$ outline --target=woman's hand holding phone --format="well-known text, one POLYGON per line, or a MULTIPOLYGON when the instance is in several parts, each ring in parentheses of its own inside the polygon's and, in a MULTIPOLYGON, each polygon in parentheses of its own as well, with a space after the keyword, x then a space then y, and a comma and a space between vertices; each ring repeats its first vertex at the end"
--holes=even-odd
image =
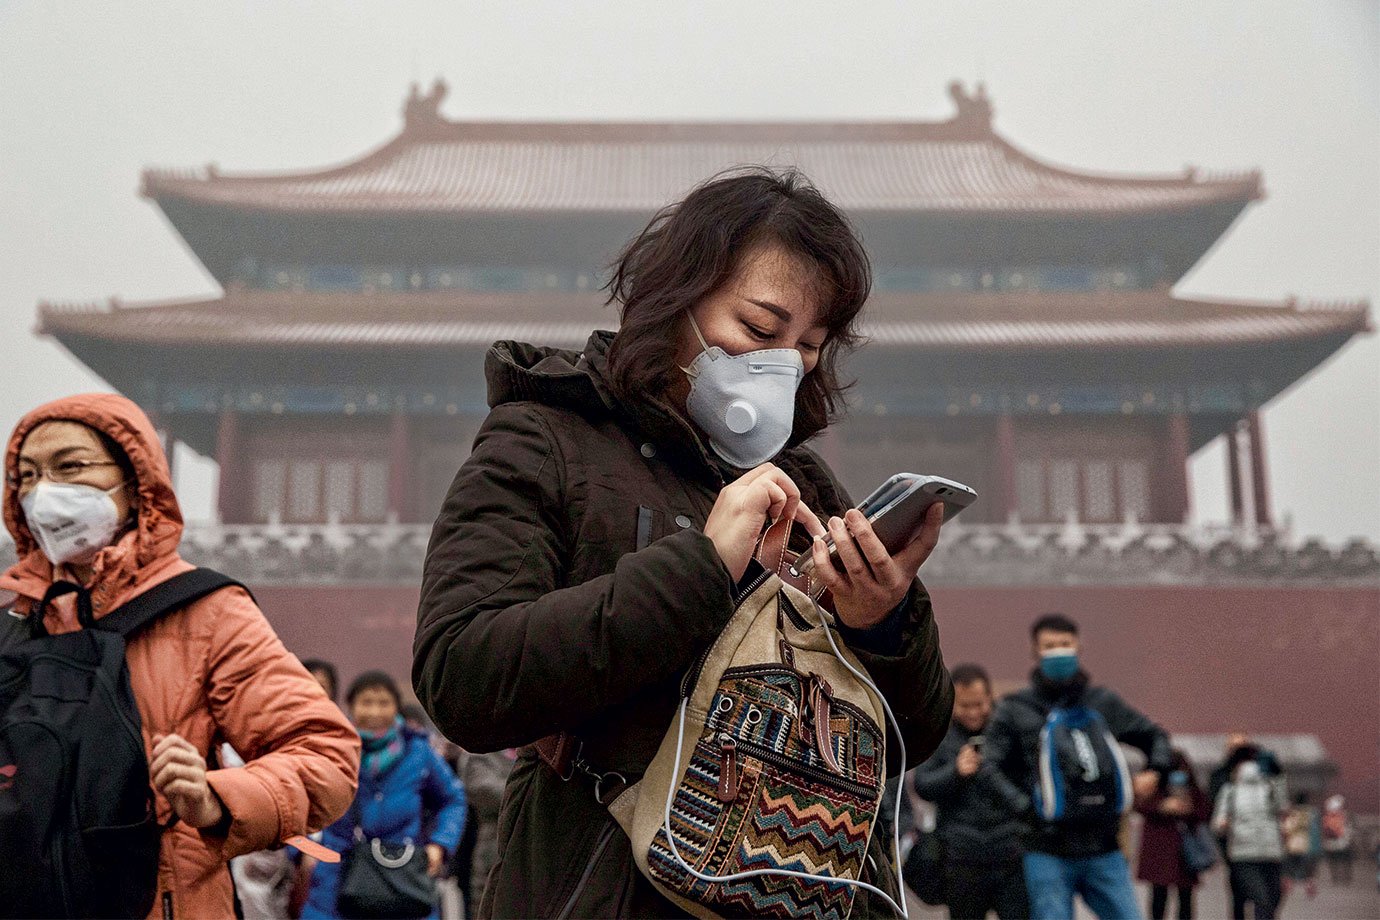
POLYGON ((815 577, 832 593, 835 613, 844 624, 854 629, 867 629, 880 623, 904 598, 921 566, 937 545, 944 515, 943 502, 937 502, 926 511, 923 525, 916 537, 895 555, 890 554, 860 511, 851 508, 842 518, 834 517, 829 520, 826 533, 809 530, 815 537, 812 547, 815 577), (842 571, 830 559, 826 537, 833 539, 842 571))

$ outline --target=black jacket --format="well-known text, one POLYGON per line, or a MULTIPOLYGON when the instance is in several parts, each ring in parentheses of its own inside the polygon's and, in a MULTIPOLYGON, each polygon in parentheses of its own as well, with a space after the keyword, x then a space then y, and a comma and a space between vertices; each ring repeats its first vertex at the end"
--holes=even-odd
POLYGON ((1092 857, 1117 850, 1119 823, 1112 821, 1103 826, 1062 826, 1045 822, 1034 811, 1032 794, 1036 784, 1039 736, 1050 710, 1057 704, 1086 706, 1100 713, 1115 738, 1147 754, 1149 768, 1165 774, 1173 768, 1169 738, 1159 726, 1125 702, 1111 690, 1089 685, 1087 674, 1081 671, 1072 680, 1061 684, 1048 680, 1037 669, 1032 675, 1031 686, 1002 698, 987 729, 982 773, 1000 792, 1010 808, 1023 815, 1029 829, 1027 847, 1032 850, 1067 858, 1092 857))
MULTIPOLYGON (((678 683, 697 653, 715 638, 733 611, 733 581, 702 527, 723 483, 738 474, 717 462, 684 418, 656 400, 620 403, 607 386, 606 356, 612 333, 595 333, 582 353, 500 342, 487 356, 490 412, 439 513, 426 558, 414 652, 413 681, 419 699, 445 734, 469 750, 480 752, 527 744, 559 730, 583 739, 583 757, 596 767, 637 778, 652 758, 674 717, 678 683)), ((639 875, 629 845, 583 775, 565 783, 528 751, 517 762, 506 790, 498 831, 499 853, 479 916, 661 916, 680 913, 639 875)), ((953 704, 928 595, 918 582, 898 612, 896 638, 884 654, 851 644, 897 714, 912 763, 927 757, 942 737, 953 704)), ((853 504, 820 458, 797 441, 813 432, 799 432, 775 461, 801 488, 803 500, 819 513, 840 514, 853 504)), ((855 914, 873 910, 860 893, 855 914)))
POLYGON ((944 846, 945 859, 958 862, 991 864, 1010 862, 1020 857, 1024 825, 1020 817, 993 782, 990 774, 981 771, 969 777, 959 777, 956 767, 956 759, 961 750, 976 735, 985 734, 970 732, 955 720, 936 752, 913 773, 914 789, 922 797, 937 806, 937 832, 944 846))

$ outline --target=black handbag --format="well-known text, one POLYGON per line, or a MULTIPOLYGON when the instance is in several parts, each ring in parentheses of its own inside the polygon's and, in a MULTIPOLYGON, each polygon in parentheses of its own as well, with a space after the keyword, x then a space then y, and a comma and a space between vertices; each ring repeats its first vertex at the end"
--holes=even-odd
POLYGON ((944 903, 945 893, 945 881, 943 845, 935 831, 920 831, 905 860, 901 870, 903 881, 925 904, 937 906, 944 903))
POLYGON ((1198 823, 1190 826, 1185 822, 1180 822, 1182 856, 1185 866, 1196 875, 1204 874, 1215 866, 1219 858, 1216 843, 1206 824, 1198 823))
POLYGON ((429 916, 439 900, 436 885, 428 872, 428 859, 425 847, 409 841, 400 845, 386 843, 377 838, 366 838, 362 828, 357 800, 352 810, 356 818, 354 846, 344 855, 336 908, 341 918, 389 918, 393 920, 415 920, 429 916))

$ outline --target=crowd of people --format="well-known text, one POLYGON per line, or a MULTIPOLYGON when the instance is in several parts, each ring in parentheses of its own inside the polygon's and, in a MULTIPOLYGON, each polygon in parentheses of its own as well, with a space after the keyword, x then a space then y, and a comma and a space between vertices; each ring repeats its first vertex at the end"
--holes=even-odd
MULTIPOLYGON (((1124 833, 1132 807, 1145 816, 1137 875, 1152 885, 1150 914, 1192 916, 1194 887, 1217 858, 1227 861, 1236 916, 1272 917, 1287 890, 1311 893, 1320 856, 1348 879, 1354 829, 1339 799, 1320 812, 1293 796, 1271 755, 1241 738, 1206 788, 1163 730, 1084 669, 1079 624, 1053 613, 1032 624, 1030 685, 995 702, 991 678, 978 666, 945 667, 930 595, 917 576, 939 544, 944 502, 922 508, 912 532, 888 546, 808 441, 843 408, 837 360, 858 341, 858 319, 870 289, 870 263, 846 218, 798 174, 751 170, 712 180, 657 216, 618 258, 610 291, 622 309, 619 333, 595 332, 582 352, 498 342, 485 362, 492 411, 444 501, 424 557, 410 694, 380 670, 354 676, 344 694, 329 662, 298 659, 283 646, 246 586, 182 556, 183 522, 164 453, 150 419, 130 400, 109 393, 59 399, 25 415, 6 446, 3 512, 16 557, 0 579, 0 854, 0 914, 7 916, 261 917, 678 916, 716 896, 765 914, 788 898, 808 912, 846 886, 849 903, 829 914, 884 915, 899 887, 876 805, 886 783, 923 761, 904 791, 939 808, 920 882, 956 916, 1071 918, 1078 897, 1102 918, 1140 917, 1124 833), (673 737, 677 771, 687 708, 708 655, 748 603, 765 591, 775 597, 772 640, 738 647, 754 663, 724 679, 748 682, 739 727, 692 743, 702 756, 681 803, 682 828, 758 807, 749 790, 772 783, 765 822, 840 848, 838 863, 762 847, 745 857, 774 867, 720 876, 691 869, 671 837, 672 783, 660 829, 673 857, 659 877, 619 814, 673 737), (826 637, 835 683, 796 667, 796 655, 823 656, 826 637), (849 815, 843 835, 818 824, 840 802, 849 815), (1133 773, 1121 745, 1139 749, 1145 765, 1133 773), (819 875, 848 860, 853 876, 819 875)), ((348 553, 352 572, 411 563, 424 549, 409 530, 381 557, 367 533, 342 549, 311 533, 305 543, 222 541, 211 558, 236 577, 270 582, 296 570, 327 577, 348 553)), ((718 684, 716 711, 727 726, 736 704, 718 684)))
POLYGON ((990 677, 978 664, 954 666, 954 713, 948 734, 932 756, 909 775, 913 793, 936 808, 934 829, 912 831, 937 838, 923 861, 917 859, 909 879, 931 903, 946 905, 952 918, 1072 918, 1076 895, 1101 919, 1144 916, 1136 901, 1130 859, 1137 861, 1134 879, 1149 884, 1148 916, 1166 918, 1172 899, 1179 919, 1195 917, 1195 893, 1205 874, 1220 862, 1226 865, 1233 918, 1274 918, 1286 896, 1315 897, 1318 862, 1328 859, 1334 884, 1350 885, 1355 851, 1355 827, 1341 795, 1331 796, 1320 813, 1302 791, 1290 797, 1278 759, 1241 733, 1231 735, 1222 762, 1203 783, 1200 771, 1160 728, 1110 690, 1093 684, 1080 665, 1079 625, 1059 614, 1037 618, 1030 631, 1035 666, 1028 686, 995 702, 990 677), (1134 775, 1119 761, 1118 744, 1140 749, 1147 767, 1134 775), (1129 809, 1141 815, 1139 842, 1130 841, 1129 809), (1074 806, 1079 797, 1093 805, 1079 812, 1074 806))

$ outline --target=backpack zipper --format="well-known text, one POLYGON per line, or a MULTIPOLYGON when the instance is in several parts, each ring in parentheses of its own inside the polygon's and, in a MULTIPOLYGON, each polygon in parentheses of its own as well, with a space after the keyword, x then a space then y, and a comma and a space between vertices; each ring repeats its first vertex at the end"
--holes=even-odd
MULTIPOLYGON (((615 825, 611 818, 597 839, 590 857, 573 891, 557 916, 558 920, 565 920, 571 916, 577 900, 587 885, 595 867, 612 837, 615 825)), ((172 920, 169 916, 166 920, 172 920)))
POLYGON ((796 773, 821 783, 854 792, 868 798, 875 797, 878 787, 874 787, 839 774, 832 773, 792 759, 762 745, 749 741, 735 739, 735 746, 738 751, 771 764, 781 769, 796 773))

